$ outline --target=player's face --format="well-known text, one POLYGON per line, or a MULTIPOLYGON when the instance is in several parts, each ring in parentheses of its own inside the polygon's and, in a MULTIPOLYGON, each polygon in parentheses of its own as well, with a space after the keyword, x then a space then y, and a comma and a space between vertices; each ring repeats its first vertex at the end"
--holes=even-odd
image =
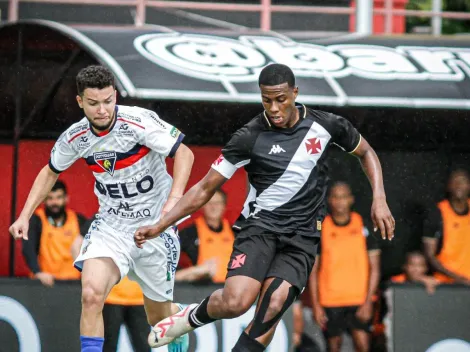
POLYGON ((77 96, 77 101, 79 105, 84 111, 86 117, 94 128, 99 131, 105 131, 111 126, 115 118, 116 90, 111 86, 102 89, 92 88, 86 88, 84 91, 82 96, 77 96))
POLYGON ((53 217, 58 217, 64 214, 65 210, 65 207, 67 203, 67 196, 62 189, 57 190, 49 192, 45 200, 45 206, 47 214, 53 217))
POLYGON ((295 101, 298 94, 298 87, 289 87, 288 82, 274 86, 270 86, 260 85, 263 106, 266 112, 266 114, 272 124, 280 128, 286 128, 291 127, 298 121, 298 110, 295 106, 295 101))
POLYGON ((352 204, 353 206, 354 199, 348 186, 344 185, 337 185, 331 190, 329 198, 329 203, 331 210, 332 214, 343 215, 348 214, 351 210, 352 204))
POLYGON ((214 194, 214 195, 204 207, 203 209, 205 218, 220 221, 223 217, 225 210, 226 205, 223 196, 218 192, 214 194))
POLYGON ((461 173, 455 173, 449 181, 448 189, 450 194, 452 198, 460 200, 466 200, 470 195, 470 182, 468 178, 465 174, 461 173))
POLYGON ((405 271, 408 278, 413 281, 416 281, 421 277, 426 274, 427 268, 426 262, 424 257, 420 255, 411 255, 413 256, 409 257, 407 262, 405 266, 405 271))

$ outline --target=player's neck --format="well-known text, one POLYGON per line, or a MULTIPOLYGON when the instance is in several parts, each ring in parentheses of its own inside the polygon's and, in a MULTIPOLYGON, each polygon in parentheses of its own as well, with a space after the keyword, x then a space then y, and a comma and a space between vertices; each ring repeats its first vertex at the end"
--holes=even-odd
POLYGON ((339 226, 344 226, 350 223, 350 215, 349 213, 339 214, 332 213, 331 215, 334 223, 339 226))
POLYGON ((295 110, 295 114, 291 121, 289 123, 286 127, 288 128, 292 128, 299 120, 300 116, 299 109, 296 108, 295 110))
POLYGON ((220 231, 222 227, 222 219, 209 219, 205 218, 206 223, 210 229, 211 229, 214 231, 220 231))
POLYGON ((450 198, 450 202, 451 206, 456 213, 459 214, 464 214, 468 212, 469 210, 468 204, 468 200, 466 199, 464 199, 450 198))

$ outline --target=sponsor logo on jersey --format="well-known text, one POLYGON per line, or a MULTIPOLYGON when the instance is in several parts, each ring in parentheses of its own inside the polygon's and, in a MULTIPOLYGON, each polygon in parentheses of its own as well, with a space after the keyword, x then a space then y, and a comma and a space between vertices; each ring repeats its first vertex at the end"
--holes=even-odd
POLYGON ((173 276, 175 275, 179 257, 179 251, 177 245, 177 239, 169 233, 165 232, 161 236, 165 242, 165 247, 167 251, 167 281, 170 281, 173 276))
POLYGON ((78 149, 84 149, 89 148, 91 144, 88 136, 84 135, 79 138, 79 142, 77 146, 78 149))
POLYGON ((168 129, 167 128, 166 126, 158 116, 155 112, 148 110, 144 110, 142 113, 143 115, 148 117, 152 119, 158 126, 164 130, 168 129))
POLYGON ((285 151, 280 145, 273 145, 269 153, 267 154, 277 154, 282 152, 286 152, 285 151))
POLYGON ((119 128, 118 130, 118 134, 122 136, 134 136, 134 132, 133 130, 129 128, 129 124, 127 123, 122 123, 119 128))
POLYGON ((173 127, 170 132, 170 134, 173 138, 177 138, 181 132, 175 127, 173 127))
POLYGON ((96 152, 92 155, 95 161, 101 168, 112 176, 113 176, 114 172, 114 168, 116 163, 117 155, 116 157, 116 152, 96 152))
POLYGON ((115 199, 127 199, 136 197, 140 194, 144 194, 150 192, 154 187, 154 179, 149 175, 147 175, 135 183, 122 183, 104 184, 98 181, 95 182, 95 186, 98 192, 103 195, 115 199))
POLYGON ((76 134, 85 130, 88 128, 88 123, 84 123, 80 125, 79 125, 68 131, 68 136, 71 137, 76 134))
POLYGON ((151 216, 151 213, 149 209, 143 209, 135 211, 133 206, 132 206, 127 202, 120 202, 120 205, 116 208, 109 208, 107 212, 109 214, 118 216, 122 218, 129 219, 134 219, 147 218, 151 216))
POLYGON ((141 118, 136 116, 126 114, 119 111, 118 113, 118 117, 133 121, 141 123, 141 118))

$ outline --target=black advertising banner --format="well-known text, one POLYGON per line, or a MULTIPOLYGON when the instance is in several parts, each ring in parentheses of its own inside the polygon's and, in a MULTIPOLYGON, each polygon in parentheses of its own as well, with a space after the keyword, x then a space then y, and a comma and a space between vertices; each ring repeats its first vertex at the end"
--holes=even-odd
POLYGON ((415 285, 392 285, 386 294, 390 316, 386 319, 388 327, 388 333, 389 351, 402 352, 470 352, 470 289, 465 287, 446 285, 440 286, 433 295, 427 294, 423 287, 415 285))
POLYGON ((37 24, 44 25, 70 37, 99 61, 112 69, 118 80, 121 94, 129 97, 154 100, 169 99, 198 101, 249 102, 259 103, 260 99, 257 83, 258 74, 263 67, 270 63, 285 63, 294 70, 300 90, 299 101, 308 104, 340 106, 380 106, 470 109, 470 40, 420 37, 361 37, 354 34, 331 38, 287 37, 274 32, 240 32, 215 30, 208 32, 179 32, 167 27, 149 25, 142 28, 72 27, 50 21, 28 21, 37 24))
MULTIPOLYGON (((80 284, 76 282, 57 282, 53 288, 45 288, 37 280, 19 279, 0 279, 0 352, 80 352, 79 331, 79 325, 81 308, 80 303, 80 284)), ((255 306, 239 318, 220 321, 203 327, 190 334, 190 352, 230 352, 242 331, 253 318, 255 306)), ((189 285, 175 285, 175 301, 184 304, 197 303, 221 286, 210 285, 204 286, 199 285, 195 286, 189 285)), ((272 343, 267 352, 288 352, 293 328, 292 311, 288 310, 279 324, 272 343)), ((122 327, 117 352, 132 352, 126 330, 122 327)), ((167 352, 167 347, 156 349, 151 352, 167 352)))

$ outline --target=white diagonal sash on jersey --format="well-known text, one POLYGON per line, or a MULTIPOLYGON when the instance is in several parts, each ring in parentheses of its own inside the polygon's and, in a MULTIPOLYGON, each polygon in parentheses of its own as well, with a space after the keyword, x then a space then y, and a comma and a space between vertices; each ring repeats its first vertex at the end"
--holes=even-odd
POLYGON ((281 177, 274 183, 266 189, 257 197, 255 206, 257 211, 264 210, 271 211, 289 202, 306 183, 312 171, 323 153, 328 142, 332 136, 318 123, 314 122, 307 133, 281 177), (320 143, 320 148, 315 144, 320 143))

